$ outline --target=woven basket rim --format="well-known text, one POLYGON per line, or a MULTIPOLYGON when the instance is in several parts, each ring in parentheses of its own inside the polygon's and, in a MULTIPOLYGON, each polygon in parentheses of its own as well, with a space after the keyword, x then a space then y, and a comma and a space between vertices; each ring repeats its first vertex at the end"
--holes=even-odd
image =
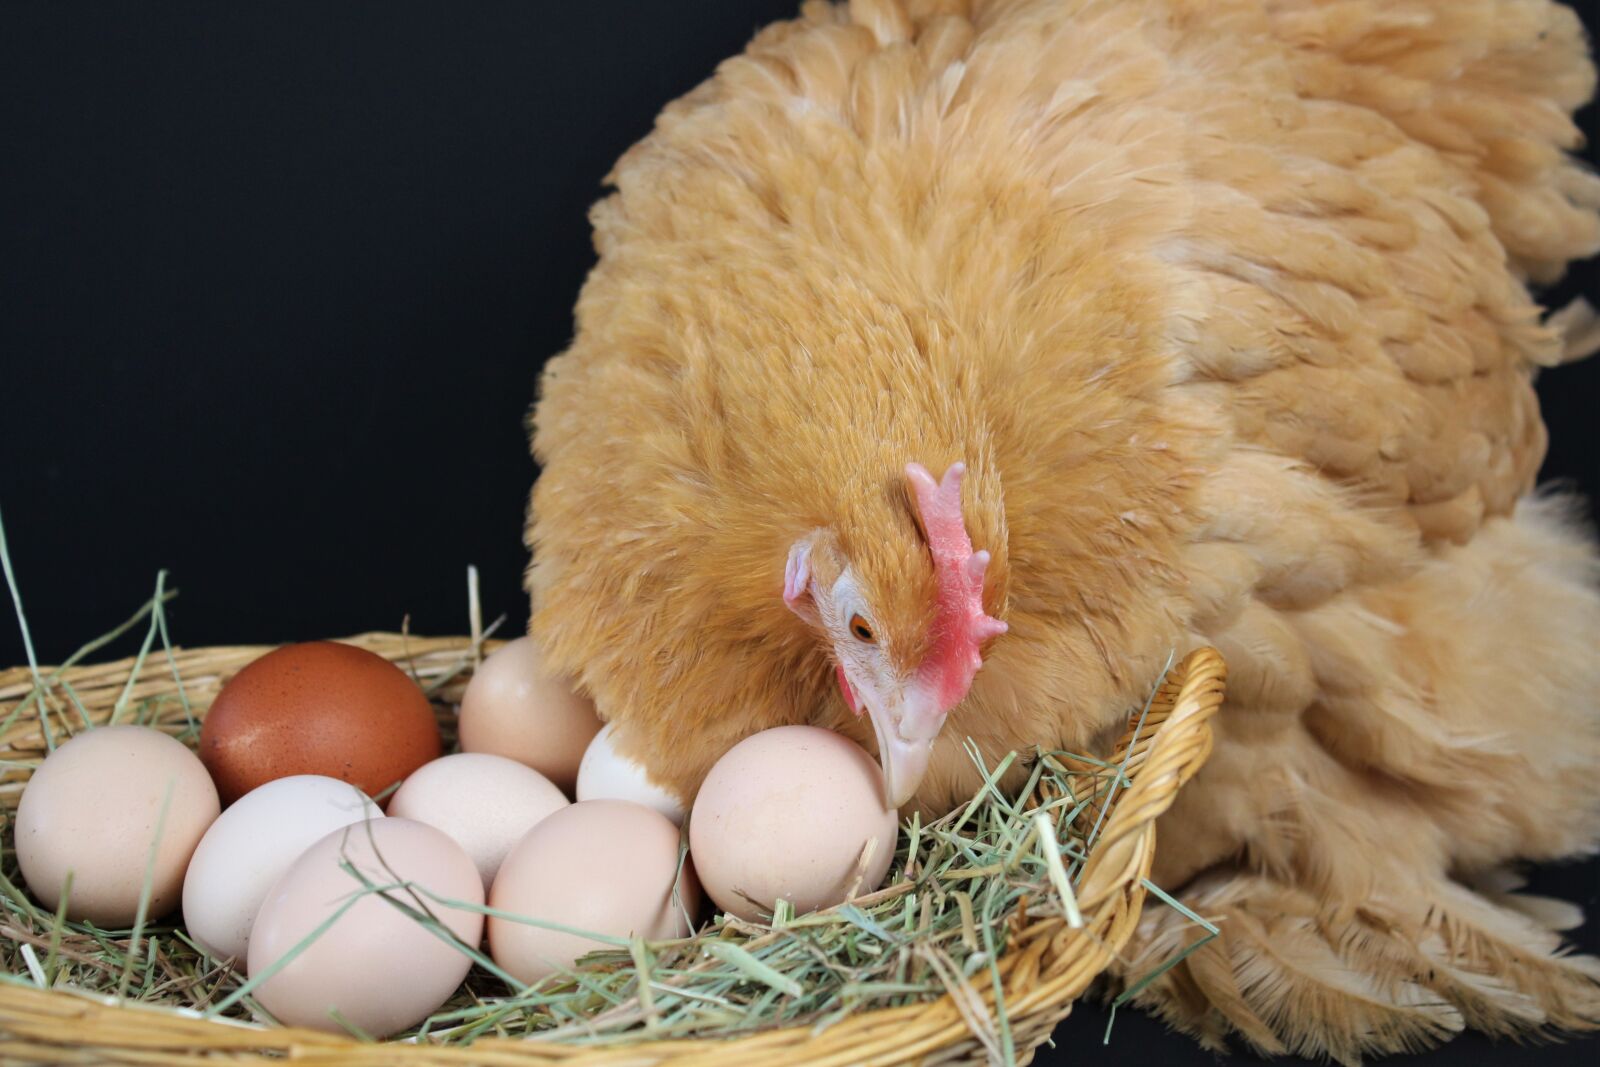
MULTIPOLYGON (((819 1032, 801 1024, 729 1038, 646 1040, 616 1045, 574 1045, 541 1040, 485 1037, 466 1047, 393 1042, 363 1043, 351 1037, 295 1028, 264 1028, 157 1005, 123 1002, 81 990, 44 990, 16 980, 0 982, 0 1057, 11 1062, 83 1062, 86 1051, 104 1062, 152 1063, 212 1055, 233 1062, 270 1062, 289 1056, 298 1062, 354 1064, 566 1064, 580 1067, 669 1064, 673 1067, 729 1067, 752 1062, 820 1067, 849 1064, 899 1065, 936 1057, 941 1062, 983 1062, 987 1055, 950 994, 926 1003, 857 1012, 819 1032)), ((1211 748, 1209 720, 1221 706, 1226 668, 1217 650, 1198 647, 1170 669, 1151 702, 1137 737, 1131 720, 1112 761, 1125 757, 1129 785, 1118 793, 1076 891, 1086 926, 1075 932, 1060 914, 1027 915, 1015 924, 1000 962, 1007 1014, 1019 1059, 1027 1059, 1133 934, 1146 893, 1144 883, 1154 855, 1156 820, 1203 763, 1211 748)), ((176 672, 198 717, 230 675, 276 645, 236 645, 174 650, 173 663, 155 656, 66 668, 64 677, 101 722, 114 699, 128 693, 135 699, 172 691, 176 672)), ((371 632, 340 639, 384 656, 456 696, 474 662, 501 643, 371 632)), ((25 667, 0 671, 0 750, 10 759, 36 757, 45 749, 36 707, 12 717, 33 686, 32 671, 25 667)), ((32 769, 10 766, 0 777, 0 803, 9 815, 32 769)), ((994 1011, 994 991, 985 982, 972 986, 987 1011, 994 1011)))

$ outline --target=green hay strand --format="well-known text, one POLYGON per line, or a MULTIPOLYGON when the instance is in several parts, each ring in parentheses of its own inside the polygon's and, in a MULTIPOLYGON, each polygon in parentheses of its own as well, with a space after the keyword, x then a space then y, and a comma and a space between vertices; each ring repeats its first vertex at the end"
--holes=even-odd
POLYGON ((153 890, 156 862, 163 837, 177 779, 169 779, 150 844, 123 974, 118 986, 117 997, 126 996, 132 976, 132 971, 140 956, 140 941, 148 916, 153 890))
POLYGON ((113 725, 118 722, 126 708, 135 684, 142 671, 145 660, 156 637, 160 631, 159 623, 161 618, 160 599, 164 589, 166 570, 158 571, 155 597, 151 601, 151 622, 122 692, 115 704, 108 721, 113 725))

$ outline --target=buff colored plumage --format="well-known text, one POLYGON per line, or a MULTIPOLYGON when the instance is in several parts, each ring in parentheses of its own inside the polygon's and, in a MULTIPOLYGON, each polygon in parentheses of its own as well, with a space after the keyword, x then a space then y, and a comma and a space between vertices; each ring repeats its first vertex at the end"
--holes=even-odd
MULTIPOLYGON (((975 785, 963 738, 993 755, 1036 742, 1081 750, 1101 744, 1172 651, 1215 643, 1232 670, 1215 756, 1162 823, 1157 879, 1221 922, 1223 935, 1142 995, 1143 1002, 1211 1045, 1234 1033, 1261 1049, 1356 1058, 1436 1043, 1467 1026, 1514 1035, 1600 1023, 1600 965, 1556 952, 1568 909, 1510 893, 1505 864, 1593 851, 1600 840, 1600 601, 1595 550, 1559 500, 1529 495, 1546 444, 1530 377, 1578 351, 1581 314, 1548 323, 1525 289, 1600 247, 1600 183, 1566 157, 1594 78, 1573 13, 1544 0, 884 0, 804 7, 667 110, 609 176, 616 190, 592 212, 600 261, 580 296, 573 347, 548 365, 534 422, 541 476, 531 506, 533 631, 661 782, 687 797, 719 754, 752 731, 792 721, 828 725, 875 744, 834 683, 837 644, 784 603, 786 552, 808 537, 819 598, 844 576, 869 606, 885 677, 913 668, 934 647, 938 584, 901 471, 966 462, 963 516, 972 545, 991 553, 982 607, 1008 625, 938 737, 917 801, 942 809, 975 785)), ((1172 953, 1193 931, 1153 910, 1130 972, 1172 953)))

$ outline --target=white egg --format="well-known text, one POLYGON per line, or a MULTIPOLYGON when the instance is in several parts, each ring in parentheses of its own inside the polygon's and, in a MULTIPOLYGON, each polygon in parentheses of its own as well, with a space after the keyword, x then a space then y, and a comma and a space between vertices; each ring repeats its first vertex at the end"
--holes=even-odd
POLYGON ((333 831, 369 818, 383 818, 383 812, 351 783, 320 775, 299 775, 273 780, 251 791, 230 806, 211 826, 195 850, 183 884, 183 914, 188 933, 204 949, 218 959, 246 960, 250 929, 270 888, 307 848, 333 831))
POLYGON ((547 816, 569 804, 565 794, 537 771, 515 760, 486 753, 458 753, 428 763, 408 777, 389 803, 389 815, 426 823, 446 833, 465 850, 480 872, 487 892, 506 854, 526 833, 547 816))
POLYGON ((578 801, 602 799, 626 800, 654 809, 678 825, 682 824, 685 812, 684 806, 675 796, 649 779, 643 767, 617 752, 612 741, 615 725, 607 724, 593 739, 585 752, 578 770, 576 792, 578 801))

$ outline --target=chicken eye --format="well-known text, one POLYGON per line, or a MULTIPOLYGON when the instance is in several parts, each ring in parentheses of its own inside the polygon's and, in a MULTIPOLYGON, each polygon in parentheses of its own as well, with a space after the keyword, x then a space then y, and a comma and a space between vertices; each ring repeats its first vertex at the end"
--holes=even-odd
POLYGON ((871 627, 860 614, 853 614, 849 621, 849 629, 853 636, 859 640, 869 644, 875 642, 875 636, 871 627))

